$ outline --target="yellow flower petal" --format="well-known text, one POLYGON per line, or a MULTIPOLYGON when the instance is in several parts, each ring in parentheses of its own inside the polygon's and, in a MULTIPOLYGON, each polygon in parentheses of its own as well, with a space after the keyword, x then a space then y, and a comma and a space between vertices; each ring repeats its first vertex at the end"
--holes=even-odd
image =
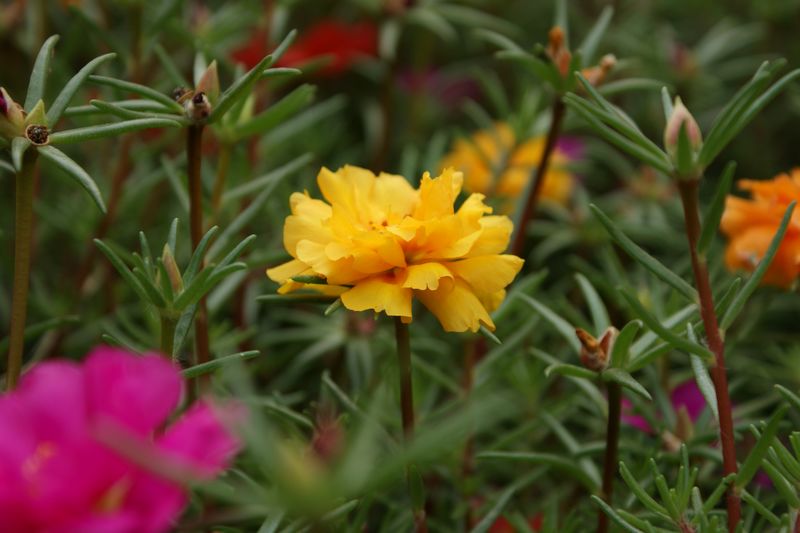
POLYGON ((489 295, 497 292, 509 285, 520 270, 524 262, 521 258, 511 255, 489 255, 470 258, 445 264, 447 268, 459 278, 467 282, 476 293, 489 295))
POLYGON ((405 288, 398 284, 396 280, 387 276, 368 278, 360 282, 354 287, 341 295, 342 302, 346 308, 355 311, 373 310, 377 312, 385 312, 390 316, 412 317, 412 290, 405 288))
POLYGON ((462 282, 456 281, 451 290, 421 291, 415 291, 415 294, 419 299, 437 318, 445 331, 456 332, 462 332, 468 330, 475 332, 479 329, 481 324, 494 331, 495 326, 488 313, 474 293, 462 282))
POLYGON ((309 270, 309 266, 301 261, 294 259, 296 260, 291 260, 278 266, 271 268, 266 271, 268 277, 272 280, 279 283, 283 283, 292 277, 300 275, 309 270))
POLYGON ((402 287, 420 290, 435 290, 439 289, 441 279, 446 278, 453 279, 453 275, 448 268, 440 263, 434 262, 412 265, 405 270, 405 278, 402 287))
POLYGON ((482 229, 480 235, 469 252, 469 256, 477 256, 497 254, 506 251, 513 229, 513 223, 507 216, 485 216, 479 220, 482 229))

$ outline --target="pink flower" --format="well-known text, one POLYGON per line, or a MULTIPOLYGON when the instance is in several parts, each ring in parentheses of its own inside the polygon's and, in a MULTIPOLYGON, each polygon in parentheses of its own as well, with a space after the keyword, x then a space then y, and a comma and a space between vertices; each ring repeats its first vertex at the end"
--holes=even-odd
MULTIPOLYGON (((690 421, 694 423, 698 418, 706 406, 706 401, 694 380, 689 380, 680 384, 673 389, 670 398, 673 409, 677 414, 681 409, 685 409, 690 421)), ((640 415, 633 414, 633 406, 629 400, 623 398, 622 413, 622 421, 627 424, 636 428, 643 432, 650 433, 654 431, 645 418, 640 415)))
POLYGON ((227 467, 239 448, 239 442, 221 425, 222 412, 200 401, 169 426, 166 422, 180 401, 182 382, 179 370, 163 357, 151 353, 142 357, 116 349, 103 347, 95 349, 82 364, 63 361, 43 362, 24 375, 18 389, 0 398, 0 533, 156 533, 168 531, 187 503, 185 481, 211 478, 227 467))

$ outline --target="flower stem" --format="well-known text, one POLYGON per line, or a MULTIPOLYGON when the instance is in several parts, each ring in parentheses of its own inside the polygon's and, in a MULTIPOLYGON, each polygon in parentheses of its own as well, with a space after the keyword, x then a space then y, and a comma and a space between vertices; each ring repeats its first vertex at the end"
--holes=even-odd
POLYGON ((516 225, 511 251, 513 255, 521 256, 525 244, 526 230, 528 223, 534 218, 539 198, 542 190, 552 154, 554 152, 564 118, 566 109, 561 97, 557 96, 553 103, 550 127, 547 136, 544 150, 534 175, 532 186, 528 187, 528 195, 516 225))
MULTIPOLYGON (((602 492, 601 496, 606 503, 612 505, 613 486, 618 466, 617 465, 621 412, 622 393, 620 384, 612 382, 607 385, 608 397, 608 415, 602 486, 602 492)), ((599 509, 597 533, 607 533, 609 526, 608 514, 599 509)))
MULTIPOLYGON (((715 365, 709 369, 714 385, 719 414, 720 439, 723 457, 723 471, 726 476, 737 472, 737 467, 731 405, 728 388, 724 354, 724 343, 718 326, 710 284, 706 259, 697 253, 697 244, 701 230, 698 210, 698 190, 699 180, 677 180, 684 211, 686 232, 690 250, 691 261, 699 297, 701 315, 709 346, 715 357, 715 365)), ((731 533, 735 531, 741 518, 740 497, 732 484, 728 489, 726 497, 728 517, 728 528, 731 533)))
MULTIPOLYGON (((413 402, 412 372, 410 342, 408 325, 402 322, 402 317, 395 317, 395 332, 399 367, 402 423, 405 440, 410 441, 414 433, 415 420, 413 402)), ((420 509, 413 509, 415 528, 416 533, 427 533, 427 522, 424 501, 420 509)), ((410 469, 406 469, 410 487, 410 469)))
MULTIPOLYGON (((190 230, 193 249, 196 249, 203 236, 202 185, 201 178, 201 150, 203 130, 203 125, 192 125, 187 128, 187 146, 188 180, 190 200, 190 230)), ((195 364, 203 364, 210 360, 209 338, 207 316, 206 302, 205 297, 198 302, 195 318, 195 334, 196 356, 195 364)), ((198 378, 202 387, 208 383, 208 375, 198 378)))
POLYGON ((165 314, 161 314, 160 319, 161 330, 160 331, 160 350, 164 355, 173 359, 174 361, 174 336, 177 322, 173 318, 168 316, 165 314))
POLYGON ((15 209, 15 227, 14 272, 12 292, 12 303, 6 381, 7 391, 16 387, 21 371, 24 346, 24 334, 26 321, 32 241, 34 178, 38 154, 35 149, 29 149, 23 157, 22 167, 16 176, 15 209))

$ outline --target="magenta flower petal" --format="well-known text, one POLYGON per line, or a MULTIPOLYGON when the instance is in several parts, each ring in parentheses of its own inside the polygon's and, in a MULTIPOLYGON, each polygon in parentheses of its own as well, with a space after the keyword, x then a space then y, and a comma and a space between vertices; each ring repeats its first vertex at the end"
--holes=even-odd
POLYGON ((243 418, 243 410, 236 407, 217 408, 203 402, 196 402, 188 412, 169 428, 157 443, 161 449, 180 457, 194 465, 202 476, 211 477, 228 466, 240 448, 240 442, 226 430, 221 419, 226 419, 231 424, 243 418))
POLYGON ((105 416, 141 435, 148 434, 161 426, 179 403, 182 388, 181 377, 175 366, 163 357, 153 354, 136 357, 125 351, 107 347, 96 348, 87 358, 84 367, 89 410, 92 416, 105 416))
POLYGON ((647 421, 643 416, 634 414, 633 405, 628 399, 623 397, 622 400, 622 408, 621 421, 626 424, 646 433, 652 432, 652 429, 647 421))
POLYGON ((706 406, 706 402, 699 388, 694 380, 689 380, 674 388, 671 394, 671 402, 676 413, 681 407, 685 407, 692 422, 695 422, 706 406))

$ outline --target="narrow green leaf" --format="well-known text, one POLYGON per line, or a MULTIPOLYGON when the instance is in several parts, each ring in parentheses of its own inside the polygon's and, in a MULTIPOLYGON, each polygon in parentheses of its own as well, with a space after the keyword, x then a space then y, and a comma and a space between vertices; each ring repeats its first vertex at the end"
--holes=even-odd
POLYGON ((619 291, 634 313, 652 330, 661 338, 676 348, 699 356, 705 360, 713 360, 713 354, 708 348, 690 341, 673 332, 663 325, 661 321, 647 311, 637 298, 626 289, 622 287, 619 291))
POLYGON ((112 265, 139 297, 142 301, 149 302, 150 300, 147 292, 122 259, 107 245, 102 241, 98 239, 93 239, 95 244, 107 258, 112 265))
POLYGON ((715 191, 714 197, 703 219, 701 236, 698 241, 697 250, 701 256, 705 256, 708 249, 718 228, 724 210, 726 197, 730 191, 735 173, 736 163, 732 161, 726 165, 715 191))
POLYGON ((747 491, 743 489, 740 493, 742 500, 749 505, 759 514, 765 518, 769 523, 775 527, 779 527, 781 522, 778 516, 773 513, 756 498, 747 491))
POLYGON ((483 28, 475 30, 474 34, 480 39, 488 43, 493 44, 499 48, 509 51, 521 53, 525 53, 524 49, 519 46, 512 40, 506 36, 494 31, 483 28))
POLYGON ((720 321, 720 329, 724 331, 732 324, 743 308, 746 302, 757 287, 766 272, 779 248, 788 227, 796 202, 792 201, 786 210, 780 225, 765 254, 750 277, 731 303, 720 321))
POLYGON ((630 373, 618 368, 608 368, 601 373, 601 374, 603 380, 617 383, 648 400, 652 401, 652 398, 648 391, 636 380, 632 377, 630 373))
POLYGON ((240 256, 243 251, 257 238, 255 234, 251 234, 239 243, 218 263, 216 268, 219 269, 223 268, 229 265, 240 256))
POLYGON ((24 153, 32 144, 26 137, 13 137, 11 144, 11 154, 13 166, 16 172, 20 172, 22 168, 24 153))
POLYGON ((691 367, 695 375, 695 380, 702 394, 713 413, 715 420, 719 420, 719 416, 718 409, 714 387, 706 366, 701 358, 694 354, 689 354, 691 367))
POLYGON ((611 353, 611 359, 610 364, 612 368, 626 369, 630 350, 633 340, 643 324, 640 320, 633 320, 625 325, 619 333, 612 346, 611 353))
POLYGON ((137 119, 61 131, 50 135, 50 143, 60 145, 73 144, 90 140, 120 135, 126 133, 147 129, 179 127, 183 126, 179 121, 170 119, 158 118, 139 118, 137 119))
POLYGON ((656 153, 646 149, 604 124, 596 115, 598 110, 590 106, 579 97, 571 93, 564 97, 564 103, 585 120, 598 134, 621 150, 665 173, 670 174, 672 170, 672 166, 662 151, 656 153))
POLYGON ((668 123, 673 113, 673 102, 669 93, 667 87, 662 87, 661 91, 662 107, 664 114, 665 119, 665 123, 668 123))
POLYGON ((269 68, 262 73, 262 78, 273 78, 287 76, 296 76, 302 74, 302 70, 296 68, 284 67, 280 67, 278 68, 269 68))
POLYGON ((179 218, 174 218, 170 226, 167 239, 167 244, 170 250, 174 255, 176 253, 177 237, 179 218))
POLYGON ((781 385, 776 384, 774 387, 794 408, 800 410, 800 396, 781 385))
POLYGON ((577 273, 575 277, 580 287, 587 305, 588 305, 592 319, 594 328, 594 334, 600 336, 610 325, 610 320, 605 305, 594 287, 584 275, 577 273))
POLYGON ((60 168, 64 171, 88 192, 100 210, 105 213, 106 209, 99 188, 86 171, 64 153, 53 146, 43 146, 37 148, 40 155, 60 168))
POLYGON ((596 89, 605 97, 611 96, 637 90, 660 90, 663 86, 664 81, 647 78, 638 78, 632 77, 604 83, 596 89))
POLYGON ((171 97, 149 87, 140 84, 103 76, 91 75, 88 79, 95 83, 115 88, 127 93, 133 93, 162 104, 167 108, 178 114, 183 115, 184 111, 183 106, 171 98, 171 97))
POLYGON ((293 29, 287 34, 275 49, 272 54, 273 62, 278 61, 295 40, 298 33, 296 29, 293 29))
POLYGON ((158 279, 160 287, 160 291, 168 306, 172 304, 174 300, 174 293, 169 275, 160 257, 156 261, 156 268, 158 272, 158 279))
POLYGON ((573 349, 576 354, 580 353, 581 346, 579 341, 575 334, 575 327, 547 307, 528 295, 523 294, 519 294, 518 297, 531 307, 553 326, 564 338, 573 349))
POLYGON ((256 192, 274 188, 282 180, 298 171, 307 165, 313 160, 313 156, 309 153, 305 153, 283 165, 272 170, 263 175, 246 182, 241 185, 234 187, 224 194, 222 200, 223 204, 240 199, 256 192))
POLYGON ((624 462, 620 461, 619 466, 619 470, 622 478, 640 502, 649 510, 655 513, 660 513, 668 518, 668 513, 666 509, 647 493, 644 489, 638 482, 635 477, 630 471, 624 462))
POLYGON ((215 237, 219 230, 219 226, 213 226, 204 234, 197 246, 190 259, 190 261, 183 275, 185 283, 191 282, 194 277, 202 267, 202 263, 205 256, 206 251, 212 240, 215 237))
POLYGON ((502 341, 491 331, 487 328, 485 326, 481 325, 479 329, 479 333, 489 340, 495 344, 500 345, 502 344, 502 341))
POLYGON ((729 141, 735 134, 729 136, 733 123, 740 117, 756 98, 759 93, 764 90, 774 76, 777 70, 784 62, 779 61, 771 62, 764 61, 754 75, 734 96, 723 109, 715 120, 708 134, 698 157, 699 164, 704 167, 708 165, 724 147, 726 143, 726 137, 729 141))
POLYGON ((766 426, 758 440, 741 466, 737 475, 735 482, 737 489, 743 489, 749 483, 760 467, 764 466, 765 462, 764 459, 772 444, 774 438, 779 428, 779 425, 788 409, 788 405, 784 404, 777 409, 769 419, 766 426))
POLYGON ((558 363, 556 364, 552 364, 547 367, 544 372, 545 376, 549 377, 553 374, 563 375, 568 376, 591 380, 596 380, 599 374, 587 368, 575 365, 562 363, 558 363))
POLYGON ((487 451, 476 455, 477 459, 487 459, 504 460, 522 462, 545 465, 552 468, 563 472, 569 475, 593 492, 598 489, 599 481, 595 479, 578 466, 577 462, 570 458, 554 454, 529 452, 517 452, 487 451))
POLYGON ((212 268, 206 268, 193 278, 191 282, 186 281, 186 287, 176 298, 173 305, 175 309, 182 310, 197 303, 206 293, 205 286, 212 274, 212 268))
POLYGON ((182 372, 184 379, 191 379, 206 374, 211 373, 219 369, 228 364, 238 361, 242 361, 250 359, 260 355, 260 350, 252 350, 237 353, 217 358, 205 363, 200 364, 184 369, 182 372))
POLYGON ((185 126, 190 122, 184 117, 169 113, 169 111, 159 104, 155 104, 161 108, 161 112, 149 110, 141 111, 120 106, 113 103, 106 102, 99 100, 91 100, 90 105, 104 112, 126 120, 137 119, 160 119, 173 121, 185 126))
POLYGON ((595 205, 591 204, 590 209, 605 228, 613 240, 617 244, 629 255, 657 277, 671 286, 687 299, 693 303, 697 301, 697 293, 694 288, 651 255, 637 245, 628 237, 595 205))
POLYGON ((173 358, 175 358, 180 352, 188 335, 197 307, 196 305, 192 305, 183 310, 176 326, 173 341, 173 358))
POLYGON ((703 512, 706 514, 712 511, 717 505, 720 500, 727 490, 729 486, 733 483, 737 476, 737 474, 733 473, 725 477, 717 486, 712 493, 706 500, 703 505, 703 512))
POLYGON ((98 57, 92 60, 88 63, 76 74, 70 79, 50 106, 47 112, 47 121, 49 126, 53 127, 57 124, 73 97, 86 80, 97 67, 103 63, 115 57, 116 53, 109 53, 98 57))
POLYGON ((604 501, 596 495, 590 495, 593 502, 601 508, 604 513, 608 515, 611 519, 623 529, 629 533, 645 533, 645 532, 631 525, 610 506, 604 501))
POLYGON ((306 84, 295 89, 263 112, 241 124, 237 125, 235 133, 237 139, 242 139, 268 131, 282 122, 312 101, 316 92, 316 87, 306 84))
POLYGON ((214 122, 224 115, 229 109, 243 98, 247 97, 252 87, 261 76, 264 70, 271 64, 273 60, 272 56, 266 56, 260 62, 244 75, 234 82, 220 97, 218 101, 215 105, 209 117, 209 122, 214 122))
POLYGON ((606 32, 613 16, 614 10, 612 6, 606 6, 602 11, 592 27, 586 35, 584 39, 578 48, 581 51, 583 59, 585 65, 591 65, 596 55, 597 48, 602 38, 606 32))
POLYGON ((248 269, 247 264, 243 262, 236 262, 221 268, 215 268, 204 285, 204 292, 208 292, 216 285, 232 273, 248 269))
POLYGON ((190 84, 181 73, 180 70, 162 45, 157 43, 153 47, 153 51, 160 62, 163 68, 164 73, 169 77, 173 84, 177 87, 188 87, 190 84))
POLYGON ((52 35, 44 42, 39 51, 36 59, 29 79, 29 83, 24 104, 24 109, 29 113, 39 100, 43 100, 46 82, 50 69, 50 65, 53 55, 53 50, 59 39, 59 35, 52 35))
POLYGON ((134 267, 132 271, 133 274, 141 284, 148 296, 148 301, 158 308, 163 308, 166 306, 166 302, 153 282, 140 268, 134 267))
POLYGON ((790 507, 796 509, 800 508, 800 498, 794 485, 783 476, 779 470, 768 461, 763 461, 762 467, 770 478, 776 491, 780 494, 790 507))
POLYGON ((483 517, 469 533, 487 533, 493 526, 506 506, 518 489, 516 486, 512 486, 504 490, 483 517))

